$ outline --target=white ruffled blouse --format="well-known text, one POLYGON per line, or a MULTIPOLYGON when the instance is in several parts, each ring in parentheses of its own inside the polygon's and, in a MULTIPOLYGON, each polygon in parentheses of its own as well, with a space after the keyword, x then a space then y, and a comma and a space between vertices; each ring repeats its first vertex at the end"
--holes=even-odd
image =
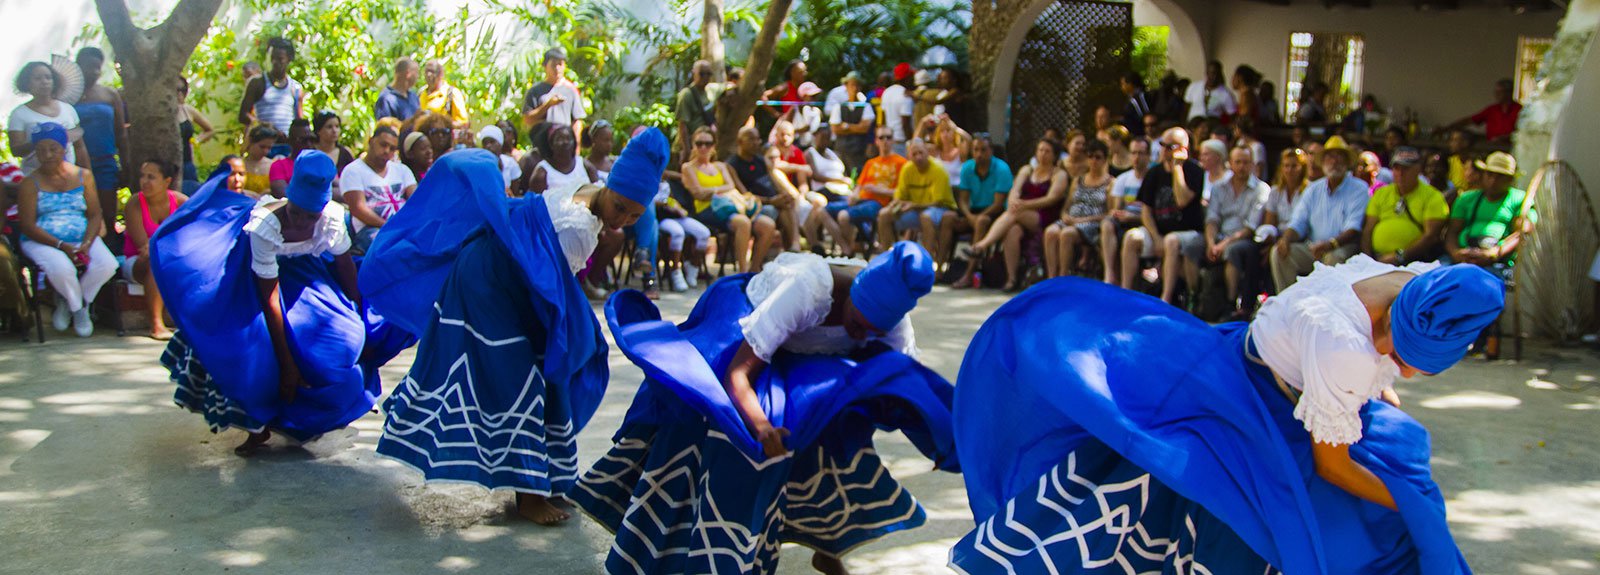
POLYGON ((602 224, 587 206, 573 202, 574 194, 584 185, 566 185, 560 189, 551 189, 540 195, 544 200, 564 256, 572 273, 576 273, 585 267, 589 258, 596 248, 602 224))
POLYGON ((1354 444, 1362 438, 1360 410, 1369 401, 1391 388, 1400 370, 1388 355, 1377 353, 1372 340, 1371 319, 1353 289, 1354 283, 1397 271, 1419 274, 1437 267, 1438 263, 1416 263, 1403 267, 1380 263, 1365 255, 1359 255, 1340 265, 1330 267, 1318 262, 1310 275, 1299 279, 1292 287, 1264 302, 1250 327, 1252 338, 1264 363, 1288 385, 1303 392, 1293 414, 1318 442, 1335 445, 1354 444))
POLYGON ((295 256, 328 253, 337 256, 347 253, 352 246, 346 227, 345 207, 332 201, 326 204, 310 238, 304 241, 286 242, 282 236, 281 224, 274 211, 288 202, 280 199, 260 203, 252 210, 251 217, 244 230, 249 234, 252 258, 251 269, 259 278, 274 279, 278 277, 278 256, 295 256))
MULTIPOLYGON (((746 295, 755 310, 739 321, 745 339, 759 358, 770 363, 773 355, 780 348, 800 354, 847 354, 867 342, 850 338, 843 326, 822 326, 832 307, 833 277, 829 265, 865 267, 866 262, 856 259, 826 258, 810 253, 783 253, 751 279, 746 287, 746 295)), ((883 335, 866 341, 882 341, 893 349, 914 357, 918 354, 911 322, 907 317, 883 335)))

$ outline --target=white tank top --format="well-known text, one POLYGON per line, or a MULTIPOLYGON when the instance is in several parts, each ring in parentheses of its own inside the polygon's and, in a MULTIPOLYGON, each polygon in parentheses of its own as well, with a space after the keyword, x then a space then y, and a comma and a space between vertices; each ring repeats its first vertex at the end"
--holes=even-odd
POLYGON ((541 160, 535 169, 542 168, 546 175, 546 190, 558 190, 575 189, 580 186, 594 183, 590 179, 582 161, 575 161, 572 171, 564 173, 556 169, 546 160, 541 160))

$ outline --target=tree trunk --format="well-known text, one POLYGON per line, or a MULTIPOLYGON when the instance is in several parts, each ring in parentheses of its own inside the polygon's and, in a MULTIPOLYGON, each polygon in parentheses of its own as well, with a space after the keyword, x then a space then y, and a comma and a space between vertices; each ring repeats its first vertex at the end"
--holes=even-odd
MULTIPOLYGON (((999 51, 1020 11, 1026 7, 1027 2, 1019 0, 997 0, 993 3, 983 1, 973 2, 971 6, 971 25, 968 33, 970 68, 972 72, 972 108, 975 112, 973 122, 987 130, 989 125, 987 115, 990 96, 993 89, 993 70, 999 55, 999 51)), ((1002 86, 1002 90, 1009 88, 1002 86)))
POLYGON ((181 0, 165 21, 149 29, 141 29, 134 25, 124 0, 94 0, 120 70, 130 126, 129 150, 120 150, 124 164, 136 166, 149 158, 182 164, 182 145, 177 124, 179 79, 195 48, 204 37, 223 0, 181 0))
POLYGON ((726 81, 726 55, 722 37, 724 4, 723 0, 705 0, 702 26, 701 47, 700 59, 710 62, 713 72, 713 81, 720 83, 726 81))
POLYGON ((717 147, 718 157, 726 157, 734 151, 738 131, 751 116, 756 106, 756 102, 764 87, 763 83, 768 74, 774 57, 777 39, 792 8, 793 0, 773 0, 769 6, 745 67, 744 74, 738 86, 722 99, 717 107, 717 147))

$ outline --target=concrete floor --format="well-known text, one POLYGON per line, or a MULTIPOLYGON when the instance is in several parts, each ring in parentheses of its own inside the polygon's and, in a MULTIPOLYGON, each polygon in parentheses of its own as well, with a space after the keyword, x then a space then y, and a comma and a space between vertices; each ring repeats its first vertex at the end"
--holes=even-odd
MULTIPOLYGON (((156 362, 162 345, 144 338, 101 335, 85 340, 58 335, 44 345, 0 341, 0 563, 0 573, 347 573, 596 573, 610 540, 603 528, 581 516, 558 528, 542 528, 505 516, 510 497, 461 486, 422 487, 418 476, 372 454, 382 420, 376 413, 300 449, 275 443, 272 451, 248 460, 230 454, 241 432, 210 435, 201 418, 174 407, 166 371, 156 362)), ((1476 572, 1536 575, 1600 573, 1600 370, 1600 356, 1587 351, 1532 347, 1524 363, 1469 361, 1444 376, 1400 385, 1406 408, 1432 430, 1436 476, 1446 492, 1455 535, 1476 572)), ((930 521, 923 528, 891 535, 846 557, 856 573, 943 573, 947 551, 972 525, 960 476, 934 471, 900 435, 878 434, 879 450, 897 477, 926 505, 930 521)), ((952 379, 971 335, 1004 297, 936 289, 913 315, 927 363, 952 379)), ((579 438, 584 467, 604 452, 633 395, 641 373, 614 350, 612 386, 598 414, 579 438)), ((809 551, 792 546, 783 552, 780 573, 809 573, 809 551)), ((667 318, 684 318, 694 300, 668 293, 660 303, 667 318)), ((386 383, 401 378, 412 357, 407 353, 383 370, 386 383)))

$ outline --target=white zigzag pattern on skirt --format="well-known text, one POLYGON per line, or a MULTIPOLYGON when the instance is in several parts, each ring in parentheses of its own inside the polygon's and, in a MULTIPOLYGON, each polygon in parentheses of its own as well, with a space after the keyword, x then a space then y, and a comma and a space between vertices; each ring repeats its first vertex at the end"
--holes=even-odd
POLYGON ((173 397, 177 406, 202 415, 212 433, 219 433, 233 427, 238 427, 250 433, 258 433, 266 429, 264 425, 252 428, 230 423, 219 424, 215 420, 230 421, 249 421, 249 415, 217 390, 214 380, 207 371, 202 378, 194 374, 191 367, 198 364, 198 359, 194 357, 193 348, 185 345, 183 357, 173 355, 169 347, 163 350, 162 363, 177 368, 177 373, 172 373, 171 378, 177 384, 177 393, 183 394, 184 398, 173 397))
MULTIPOLYGON (((393 414, 385 421, 384 436, 426 457, 431 467, 474 466, 488 473, 508 472, 556 481, 543 472, 503 464, 509 455, 527 455, 542 460, 562 478, 576 479, 578 469, 575 451, 573 456, 551 459, 546 453, 517 448, 487 449, 479 438, 492 438, 502 435, 527 436, 545 446, 570 446, 575 440, 572 422, 547 427, 542 415, 545 405, 542 393, 525 402, 535 378, 543 378, 538 363, 534 362, 513 405, 527 405, 526 409, 498 414, 481 411, 475 396, 469 358, 464 354, 451 365, 445 385, 435 392, 424 392, 409 372, 401 385, 412 405, 426 401, 438 401, 444 408, 444 415, 434 410, 421 420, 409 421, 393 414), (405 438, 417 433, 426 434, 434 445, 443 448, 474 448, 480 456, 478 460, 434 460, 432 454, 405 438), (429 424, 442 419, 442 415, 455 416, 464 423, 451 424, 440 423, 438 431, 467 430, 474 440, 469 442, 442 442, 429 424), (463 372, 466 382, 459 381, 463 372)), ((441 317, 439 324, 462 328, 488 347, 499 347, 525 341, 525 336, 490 341, 462 320, 441 317)), ((435 310, 442 311, 436 303, 435 310)))
MULTIPOLYGON (((629 459, 612 456, 617 450, 646 450, 650 444, 639 440, 623 440, 602 459, 628 465, 616 474, 588 476, 577 486, 623 513, 622 529, 631 530, 649 549, 654 560, 677 553, 691 556, 728 555, 738 563, 741 573, 764 572, 763 557, 775 557, 783 542, 778 538, 758 537, 742 524, 725 521, 714 497, 705 501, 712 517, 700 521, 667 525, 650 502, 657 501, 669 510, 698 507, 700 493, 712 492, 705 486, 683 499, 676 499, 662 486, 689 473, 690 466, 678 464, 685 459, 697 459, 701 456, 699 446, 688 447, 673 456, 660 469, 642 470, 644 457, 629 459), (656 533, 663 535, 694 528, 702 541, 709 540, 707 533, 715 529, 734 544, 734 550, 709 546, 693 551, 679 547, 658 549, 642 527, 633 523, 634 511, 642 511, 650 520, 656 533), (626 509, 593 490, 587 483, 613 483, 631 492, 633 488, 621 480, 621 476, 641 471, 640 480, 649 486, 643 494, 634 496, 626 509), (756 561, 745 561, 753 554, 756 561), (759 545, 764 553, 755 553, 759 545)), ((846 504, 844 509, 824 517, 812 519, 805 524, 791 520, 778 511, 780 500, 775 499, 764 512, 769 519, 762 533, 770 532, 774 522, 782 521, 788 526, 818 539, 838 539, 851 531, 884 527, 913 518, 920 507, 913 500, 904 514, 875 523, 839 525, 852 511, 874 509, 899 503, 905 488, 897 483, 893 495, 880 501, 864 505, 846 504)), ((818 508, 836 498, 843 497, 846 489, 872 489, 887 476, 886 466, 878 465, 870 481, 842 484, 821 501, 812 501, 825 477, 850 475, 857 470, 865 456, 876 452, 869 447, 857 451, 847 468, 824 466, 823 451, 817 450, 819 472, 804 481, 789 481, 784 488, 788 506, 818 508)), ((757 462, 735 449, 757 472, 789 457, 789 455, 757 462)), ((614 544, 611 549, 641 574, 646 572, 642 564, 614 544)), ((709 430, 706 436, 732 444, 726 434, 709 430)), ((704 486, 711 480, 708 474, 702 474, 697 484, 704 486)))
MULTIPOLYGON (((1116 565, 1126 575, 1141 575, 1127 557, 1130 553, 1145 560, 1170 562, 1176 572, 1194 575, 1213 575, 1208 568, 1194 561, 1192 553, 1180 554, 1177 540, 1151 537, 1133 517, 1140 515, 1148 501, 1150 486, 1150 474, 1140 475, 1137 479, 1111 484, 1100 485, 1076 474, 1076 453, 1071 453, 1064 465, 1058 465, 1039 479, 1035 499, 1039 505, 1059 513, 1073 529, 1043 538, 1014 517, 1016 500, 1008 501, 1004 513, 990 518, 977 528, 978 535, 973 544, 974 549, 1001 565, 1012 575, 1018 573, 1011 559, 1037 553, 1053 575, 1055 562, 1050 558, 1050 547, 1056 545, 1075 545, 1084 568, 1094 569, 1116 565), (1086 498, 1075 497, 1068 493, 1062 482, 1063 471, 1068 482, 1089 489, 1100 512, 1096 520, 1081 526, 1062 502, 1075 506, 1087 502, 1086 498), (1090 558, 1087 537, 1093 535, 1117 536, 1119 542, 1115 554, 1109 557, 1090 558), (1022 548, 1005 545, 996 535, 996 531, 1019 535, 1032 542, 1032 547, 1022 548), (1139 510, 1127 504, 1112 504, 1109 495, 1135 493, 1139 510)), ((1191 540, 1196 534, 1192 518, 1186 517, 1186 526, 1191 540)))

